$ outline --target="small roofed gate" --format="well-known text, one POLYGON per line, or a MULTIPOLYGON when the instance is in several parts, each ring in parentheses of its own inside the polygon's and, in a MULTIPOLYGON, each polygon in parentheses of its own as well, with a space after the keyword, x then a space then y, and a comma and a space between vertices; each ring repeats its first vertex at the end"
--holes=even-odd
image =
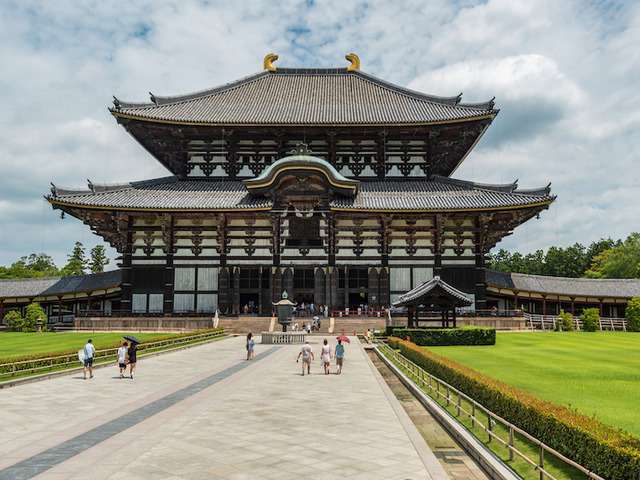
POLYGON ((464 293, 456 289, 442 280, 438 275, 433 278, 423 283, 406 293, 400 296, 398 300, 392 304, 395 307, 407 307, 408 327, 413 328, 418 327, 421 321, 433 321, 433 318, 421 318, 421 314, 428 312, 440 312, 440 320, 443 328, 451 326, 456 327, 456 308, 459 307, 469 306, 473 303, 464 293))

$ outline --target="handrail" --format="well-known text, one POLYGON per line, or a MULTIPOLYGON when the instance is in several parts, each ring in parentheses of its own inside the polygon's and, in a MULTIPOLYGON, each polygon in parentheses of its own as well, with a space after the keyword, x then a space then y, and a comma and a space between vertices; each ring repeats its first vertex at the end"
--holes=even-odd
MULTIPOLYGON (((77 353, 47 357, 43 357, 4 363, 0 364, 0 379, 4 377, 9 377, 26 372, 33 373, 44 370, 49 370, 55 367, 64 367, 70 365, 76 365, 79 363, 77 353), (47 364, 31 367, 28 365, 43 362, 47 364)), ((166 339, 153 342, 141 343, 139 347, 140 356, 144 356, 147 351, 155 350, 168 345, 178 345, 206 340, 219 337, 224 335, 223 329, 209 332, 175 338, 170 337, 166 339)), ((109 360, 116 356, 118 347, 106 349, 96 350, 94 357, 97 360, 109 360)))
MULTIPOLYGON (((562 325, 558 315, 549 315, 533 314, 525 312, 524 314, 524 318, 527 325, 531 330, 539 329, 543 330, 555 330, 557 325, 562 325)), ((625 318, 607 317, 600 317, 598 327, 600 331, 614 331, 618 330, 627 331, 627 321, 625 318)), ((573 316, 574 328, 577 330, 583 330, 583 323, 578 316, 573 316)))
POLYGON ((476 424, 483 429, 488 436, 488 441, 495 440, 508 449, 509 453, 509 460, 513 460, 515 453, 538 471, 540 480, 550 479, 555 480, 558 479, 545 469, 545 453, 549 453, 559 460, 585 474, 587 479, 598 480, 606 480, 572 460, 528 433, 485 407, 470 397, 441 379, 431 374, 384 343, 380 342, 375 347, 382 355, 386 356, 396 363, 410 375, 412 380, 416 381, 419 388, 433 397, 444 399, 449 407, 454 401, 457 417, 463 413, 470 419, 473 428, 476 424), (514 433, 519 434, 537 447, 539 452, 537 460, 531 459, 523 452, 517 449, 514 443, 514 433), (509 432, 508 440, 501 439, 493 430, 496 423, 502 424, 509 432), (477 416, 477 411, 482 411, 487 418, 486 424, 477 416), (471 412, 464 408, 461 403, 462 398, 471 405, 471 412), (452 393, 458 396, 452 399, 452 393))

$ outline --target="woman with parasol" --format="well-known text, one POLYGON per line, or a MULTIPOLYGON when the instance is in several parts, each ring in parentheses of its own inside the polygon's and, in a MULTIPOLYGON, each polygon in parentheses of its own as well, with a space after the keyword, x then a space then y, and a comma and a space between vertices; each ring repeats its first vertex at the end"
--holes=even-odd
POLYGON ((128 355, 128 359, 130 378, 133 379, 133 372, 134 372, 137 360, 137 347, 140 342, 135 336, 124 336, 123 338, 131 343, 130 344, 127 354, 128 355))
POLYGON ((350 343, 350 339, 345 335, 341 335, 337 337, 338 343, 335 348, 335 354, 337 369, 337 374, 341 374, 342 370, 345 350, 343 342, 350 343))

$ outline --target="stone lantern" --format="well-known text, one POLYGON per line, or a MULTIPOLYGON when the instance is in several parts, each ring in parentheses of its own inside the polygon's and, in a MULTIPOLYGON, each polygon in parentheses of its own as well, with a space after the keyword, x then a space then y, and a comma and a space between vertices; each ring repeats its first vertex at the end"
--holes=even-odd
POLYGON ((288 295, 285 289, 282 294, 282 298, 277 302, 273 304, 276 308, 278 317, 278 323, 282 325, 282 331, 285 332, 287 331, 287 327, 291 324, 291 315, 295 304, 288 299, 288 295))

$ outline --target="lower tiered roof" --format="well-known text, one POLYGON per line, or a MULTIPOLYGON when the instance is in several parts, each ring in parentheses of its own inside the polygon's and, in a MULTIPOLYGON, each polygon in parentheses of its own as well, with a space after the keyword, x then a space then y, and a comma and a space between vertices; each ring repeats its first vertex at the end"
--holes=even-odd
MULTIPOLYGON (((531 190, 519 190, 516 183, 501 185, 489 185, 435 176, 431 180, 383 181, 362 182, 355 197, 335 195, 329 206, 333 210, 366 211, 437 211, 500 210, 534 207, 545 207, 556 198, 550 194, 549 187, 531 190)), ((249 210, 269 210, 273 202, 265 196, 250 194, 242 181, 214 181, 190 179, 183 180, 173 176, 117 185, 99 185, 90 183, 86 190, 72 190, 55 187, 47 198, 52 205, 107 210, 220 211, 249 210)))

